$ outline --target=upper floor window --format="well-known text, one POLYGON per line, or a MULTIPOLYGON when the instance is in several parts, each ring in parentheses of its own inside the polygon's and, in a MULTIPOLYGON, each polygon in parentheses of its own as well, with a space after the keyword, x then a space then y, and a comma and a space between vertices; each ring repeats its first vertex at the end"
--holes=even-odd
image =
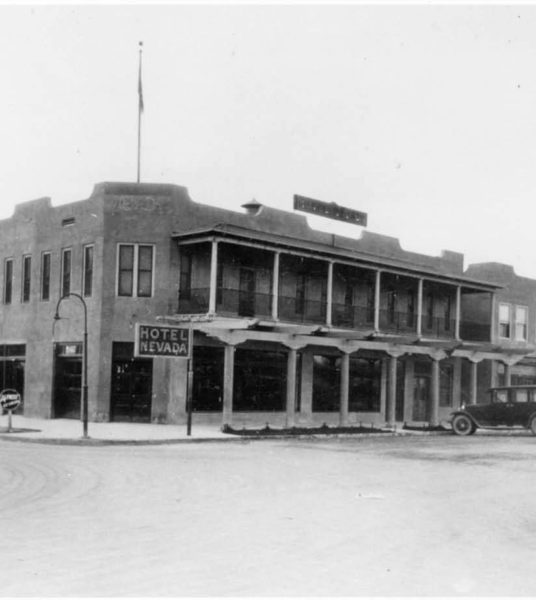
POLYGON ((13 259, 6 259, 4 263, 4 304, 11 304, 12 300, 13 282, 13 259))
POLYGON ((154 250, 153 245, 131 244, 119 244, 118 265, 117 290, 118 296, 147 297, 151 297, 153 288, 153 272, 154 250))
POLYGON ((71 291, 71 261, 72 253, 70 248, 66 248, 61 255, 61 296, 67 296, 71 291))
POLYGON ((93 269, 94 245, 89 245, 84 247, 83 264, 83 272, 82 291, 84 297, 89 297, 92 295, 93 273, 93 269))
POLYGON ((29 302, 30 298, 31 284, 31 256, 23 256, 22 263, 22 302, 29 302))
POLYGON ((48 252, 44 252, 41 257, 41 300, 49 300, 50 296, 50 284, 51 262, 51 254, 48 252))
POLYGON ((520 341, 527 341, 528 337, 527 335, 528 331, 528 311, 527 307, 521 306, 515 306, 515 340, 520 341))
POLYGON ((510 338, 510 332, 511 312, 511 308, 509 304, 500 303, 499 308, 499 337, 504 338, 510 338))

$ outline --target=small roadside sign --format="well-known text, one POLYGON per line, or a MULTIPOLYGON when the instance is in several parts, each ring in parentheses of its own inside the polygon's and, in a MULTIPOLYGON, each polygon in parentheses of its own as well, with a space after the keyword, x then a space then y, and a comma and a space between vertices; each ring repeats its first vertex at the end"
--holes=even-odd
POLYGON ((21 403, 21 396, 17 390, 11 389, 5 389, 0 392, 0 405, 4 411, 7 411, 8 415, 8 425, 7 432, 10 433, 13 431, 12 424, 12 413, 21 403))
POLYGON ((192 333, 191 329, 172 326, 149 325, 138 323, 136 325, 135 348, 135 356, 140 357, 153 357, 158 356, 162 357, 191 358, 191 339, 192 333))
POLYGON ((7 389, 0 392, 0 405, 4 410, 11 411, 15 410, 19 406, 21 402, 21 397, 19 393, 15 390, 11 389, 7 389))

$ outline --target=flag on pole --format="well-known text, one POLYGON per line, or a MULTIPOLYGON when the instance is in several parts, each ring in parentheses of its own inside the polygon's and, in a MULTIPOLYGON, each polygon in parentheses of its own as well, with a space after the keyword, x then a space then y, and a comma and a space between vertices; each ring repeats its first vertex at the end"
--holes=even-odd
POLYGON ((142 50, 143 42, 139 42, 140 49, 139 52, 139 69, 138 86, 139 108, 141 114, 144 110, 143 92, 142 85, 142 50))

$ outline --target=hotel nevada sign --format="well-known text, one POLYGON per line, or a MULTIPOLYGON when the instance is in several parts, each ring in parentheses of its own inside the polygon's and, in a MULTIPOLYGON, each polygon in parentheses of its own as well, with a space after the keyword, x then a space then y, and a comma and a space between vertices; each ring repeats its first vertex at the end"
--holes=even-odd
POLYGON ((294 210, 298 210, 319 216, 334 219, 352 224, 366 227, 367 223, 367 213, 362 212, 340 206, 333 202, 329 203, 298 195, 294 195, 294 210))
POLYGON ((158 356, 163 357, 190 358, 191 352, 192 332, 190 329, 171 326, 149 325, 136 323, 135 350, 135 356, 140 357, 154 357, 158 356))

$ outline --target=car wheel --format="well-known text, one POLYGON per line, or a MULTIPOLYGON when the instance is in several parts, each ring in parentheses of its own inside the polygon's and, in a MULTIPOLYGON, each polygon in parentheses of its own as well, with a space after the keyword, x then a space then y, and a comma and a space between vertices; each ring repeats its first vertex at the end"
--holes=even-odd
POLYGON ((452 424, 452 428, 455 434, 464 436, 471 435, 476 429, 472 421, 468 416, 464 415, 458 415, 453 418, 452 424))
POLYGON ((531 420, 529 426, 530 431, 531 429, 532 434, 536 435, 536 416, 533 416, 531 420))

